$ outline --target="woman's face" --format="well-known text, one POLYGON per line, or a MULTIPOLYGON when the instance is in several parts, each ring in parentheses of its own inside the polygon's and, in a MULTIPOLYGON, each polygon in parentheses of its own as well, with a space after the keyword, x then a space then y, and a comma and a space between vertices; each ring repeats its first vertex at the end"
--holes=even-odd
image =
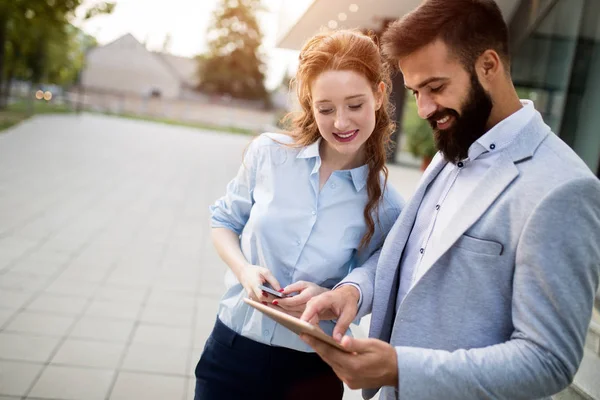
POLYGON ((313 81, 310 89, 313 101, 313 111, 319 131, 329 149, 345 156, 361 156, 364 144, 374 131, 376 121, 375 113, 381 106, 384 90, 384 83, 379 83, 377 93, 374 93, 371 84, 364 76, 356 72, 348 70, 330 70, 322 73, 313 81))

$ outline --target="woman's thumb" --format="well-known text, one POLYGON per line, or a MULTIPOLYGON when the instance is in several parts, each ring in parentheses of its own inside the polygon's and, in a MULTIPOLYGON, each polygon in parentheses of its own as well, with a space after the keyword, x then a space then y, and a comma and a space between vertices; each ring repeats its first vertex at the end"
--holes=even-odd
POLYGON ((294 292, 298 292, 306 288, 307 286, 306 282, 302 281, 297 281, 285 287, 282 293, 287 294, 293 293, 294 292))

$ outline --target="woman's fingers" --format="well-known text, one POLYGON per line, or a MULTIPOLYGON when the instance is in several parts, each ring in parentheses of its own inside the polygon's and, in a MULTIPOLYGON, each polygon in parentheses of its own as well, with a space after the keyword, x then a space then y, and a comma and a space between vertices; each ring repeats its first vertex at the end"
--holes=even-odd
POLYGON ((300 292, 304 290, 308 287, 308 283, 304 281, 297 281, 287 286, 283 289, 282 293, 288 295, 295 292, 300 292))
POLYGON ((275 290, 280 291, 281 287, 279 283, 272 273, 267 269, 262 267, 260 272, 262 276, 275 290))
POLYGON ((281 307, 286 308, 294 308, 300 306, 304 307, 305 305, 312 296, 304 292, 296 296, 279 299, 275 299, 281 307))

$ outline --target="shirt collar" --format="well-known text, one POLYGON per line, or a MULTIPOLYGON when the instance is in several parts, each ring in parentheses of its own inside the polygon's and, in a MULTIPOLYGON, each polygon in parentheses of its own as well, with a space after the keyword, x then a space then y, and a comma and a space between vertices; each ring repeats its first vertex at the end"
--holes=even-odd
POLYGON ((366 164, 359 167, 350 170, 350 172, 354 186, 357 192, 361 191, 367 183, 369 168, 366 164))
MULTIPOLYGON (((334 173, 340 173, 351 178, 356 191, 361 191, 366 184, 369 170, 368 166, 366 164, 350 170, 334 171, 334 173)), ((319 147, 322 139, 320 138, 313 143, 302 148, 298 153, 297 158, 302 158, 306 159, 313 158, 317 158, 317 161, 314 166, 312 173, 318 172, 321 164, 321 160, 319 151, 319 147)))
POLYGON ((338 176, 342 176, 352 181, 354 187, 357 192, 361 191, 366 185, 367 183, 369 168, 366 164, 359 167, 348 170, 339 170, 332 172, 338 176))
POLYGON ((517 137, 523 126, 527 124, 535 115, 535 109, 532 101, 528 100, 520 100, 523 107, 498 123, 471 145, 468 152, 468 156, 470 160, 474 160, 482 154, 486 152, 495 152, 507 148, 513 140, 517 137))
POLYGON ((320 157, 319 152, 319 148, 321 140, 320 136, 315 142, 309 145, 302 148, 297 155, 297 158, 311 158, 320 157))

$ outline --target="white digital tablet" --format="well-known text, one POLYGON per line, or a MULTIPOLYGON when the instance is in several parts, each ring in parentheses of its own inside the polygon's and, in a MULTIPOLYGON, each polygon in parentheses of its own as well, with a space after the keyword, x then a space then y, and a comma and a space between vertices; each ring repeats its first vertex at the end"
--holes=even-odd
POLYGON ((345 352, 350 352, 342 346, 331 337, 325 333, 319 328, 286 313, 264 304, 247 298, 242 299, 248 304, 293 332, 300 335, 302 333, 310 335, 320 340, 345 352))

